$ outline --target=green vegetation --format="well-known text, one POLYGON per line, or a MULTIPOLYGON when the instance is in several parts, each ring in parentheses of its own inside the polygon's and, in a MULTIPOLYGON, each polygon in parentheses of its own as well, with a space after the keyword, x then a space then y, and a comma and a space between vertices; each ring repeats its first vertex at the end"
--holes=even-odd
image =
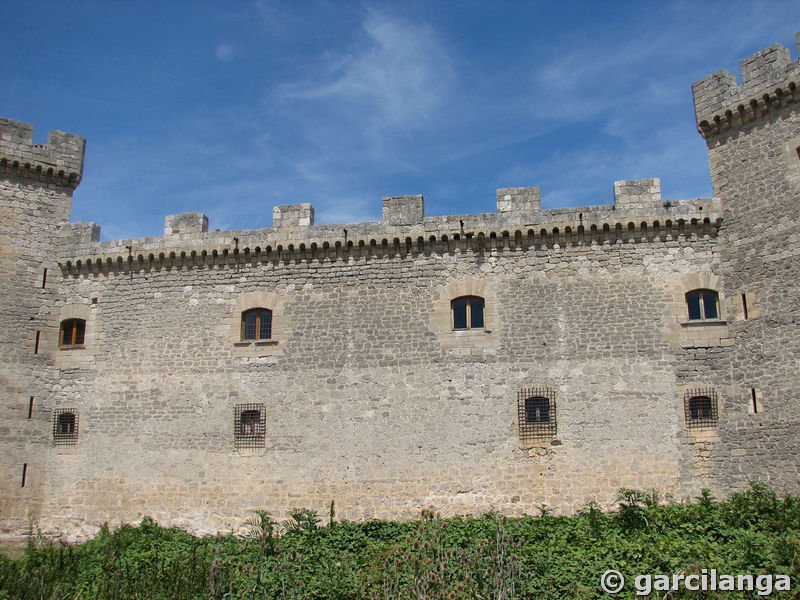
POLYGON ((617 512, 605 513, 592 503, 573 517, 553 517, 545 507, 538 516, 506 519, 493 514, 444 520, 426 510, 419 521, 402 523, 375 521, 356 523, 335 520, 333 505, 325 527, 317 513, 306 509, 295 510, 288 521, 279 525, 266 511, 258 511, 245 522, 246 538, 231 536, 196 538, 179 530, 162 528, 146 517, 138 527, 124 526, 113 532, 104 527, 94 540, 74 548, 32 539, 23 557, 13 560, 0 556, 0 600, 154 599, 197 600, 235 598, 356 600, 365 599, 503 599, 682 598, 760 598, 757 592, 654 592, 649 596, 637 596, 633 582, 636 574, 690 574, 713 568, 723 574, 790 574, 794 591, 774 591, 770 598, 795 598, 800 572, 800 500, 792 497, 780 499, 764 486, 754 484, 751 489, 718 503, 707 491, 691 504, 662 503, 656 494, 620 489, 617 512), (600 576, 610 568, 620 571, 628 582, 623 592, 612 597, 600 589, 600 576))

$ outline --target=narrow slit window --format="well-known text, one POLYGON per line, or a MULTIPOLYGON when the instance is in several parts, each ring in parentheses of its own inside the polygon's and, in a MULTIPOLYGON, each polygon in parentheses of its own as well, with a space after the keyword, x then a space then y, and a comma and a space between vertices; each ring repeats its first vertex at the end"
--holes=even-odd
POLYGON ((40 335, 40 331, 36 331, 35 342, 34 350, 34 354, 38 354, 39 350, 40 335))
POLYGON ((30 396, 29 401, 28 414, 27 418, 30 419, 32 418, 33 412, 34 400, 34 396, 30 396))
POLYGON ((44 289, 46 288, 47 274, 48 271, 46 267, 45 269, 44 267, 42 275, 41 288, 44 289))
POLYGON ((756 392, 755 388, 751 388, 751 399, 752 403, 753 413, 758 413, 757 393, 756 392))
POLYGON ((478 329, 483 329, 485 325, 484 322, 484 314, 485 302, 483 298, 472 296, 467 296, 454 299, 451 303, 452 324, 453 330, 478 329))
POLYGON ((741 295, 743 312, 743 318, 748 321, 748 310, 746 294, 742 293, 741 295))
POLYGON ((28 463, 24 463, 23 465, 21 479, 21 488, 22 488, 26 487, 27 471, 28 467, 28 463))

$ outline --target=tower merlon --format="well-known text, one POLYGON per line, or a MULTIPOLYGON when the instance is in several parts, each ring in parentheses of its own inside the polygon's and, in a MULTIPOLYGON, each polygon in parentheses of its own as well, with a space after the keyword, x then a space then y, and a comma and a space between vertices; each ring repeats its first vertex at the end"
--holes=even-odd
POLYGON ((300 203, 296 204, 275 206, 273 209, 273 228, 278 229, 289 228, 308 227, 314 224, 314 207, 309 203, 300 203))
POLYGON ((661 206, 662 200, 660 178, 649 178, 651 179, 631 180, 618 180, 614 182, 614 203, 616 207, 633 208, 651 208, 661 206))
POLYGON ((208 231, 209 220, 207 216, 202 213, 193 212, 171 215, 166 215, 165 220, 164 235, 171 235, 191 233, 204 233, 208 231))
POLYGON ((424 216, 424 196, 420 194, 418 195, 412 195, 389 197, 383 198, 382 221, 384 225, 407 225, 422 224, 424 216))
MULTIPOLYGON (((720 70, 693 83, 692 88, 696 119, 699 129, 704 136, 755 118, 772 109, 790 102, 800 101, 800 90, 796 89, 800 81, 800 61, 792 61, 789 50, 780 44, 774 44, 740 61, 741 85, 737 85, 736 75, 726 70, 720 70)), ((795 37, 800 52, 800 32, 795 37)))
POLYGON ((0 166, 5 171, 12 171, 19 176, 36 179, 54 181, 73 188, 78 185, 82 176, 86 143, 84 138, 65 132, 53 130, 49 131, 47 144, 32 144, 34 126, 33 125, 0 117, 0 166))
POLYGON ((62 241, 62 245, 71 248, 80 247, 87 244, 96 243, 100 241, 101 227, 95 223, 91 222, 77 222, 73 223, 66 223, 61 226, 58 234, 62 241))
POLYGON ((497 213, 517 213, 530 215, 541 211, 541 203, 540 188, 536 187, 513 187, 509 188, 500 188, 496 190, 497 213))

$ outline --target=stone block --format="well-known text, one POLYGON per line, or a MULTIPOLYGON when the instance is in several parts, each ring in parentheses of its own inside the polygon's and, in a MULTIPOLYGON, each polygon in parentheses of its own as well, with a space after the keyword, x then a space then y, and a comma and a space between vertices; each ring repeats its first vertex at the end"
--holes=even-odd
POLYGON ((273 209, 273 228, 277 229, 286 228, 308 227, 314 224, 314 207, 309 203, 300 203, 296 204, 275 206, 273 209))
POLYGON ((529 215, 533 213, 538 213, 541 209, 540 187, 513 187, 511 188, 500 188, 496 190, 497 213, 519 213, 522 215, 529 215))
POLYGON ((422 195, 410 195, 406 196, 389 197, 383 198, 383 206, 382 221, 384 225, 413 225, 422 223, 424 216, 424 199, 422 195))
POLYGON ((169 215, 165 217, 164 235, 172 235, 186 233, 204 233, 208 231, 209 220, 205 214, 199 213, 180 213, 182 214, 169 215))
POLYGON ((626 208, 644 208, 651 209, 655 207, 660 207, 662 203, 660 181, 659 177, 650 179, 632 180, 619 180, 614 182, 614 202, 617 207, 626 208))

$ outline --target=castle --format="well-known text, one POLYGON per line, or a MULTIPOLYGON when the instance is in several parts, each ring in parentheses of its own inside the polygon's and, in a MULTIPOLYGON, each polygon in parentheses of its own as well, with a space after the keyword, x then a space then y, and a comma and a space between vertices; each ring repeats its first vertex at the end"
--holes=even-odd
POLYGON ((100 243, 98 225, 69 222, 71 195, 81 181, 85 140, 52 130, 46 145, 32 145, 32 125, 0 119, 0 290, 1 536, 20 537, 34 521, 46 535, 62 534, 70 541, 92 536, 100 524, 137 521, 144 515, 200 533, 235 530, 254 508, 266 508, 279 517, 298 506, 325 513, 333 499, 339 519, 408 518, 431 506, 446 515, 492 511, 508 514, 537 513, 543 503, 559 512, 574 512, 590 499, 609 507, 620 487, 652 489, 683 499, 707 487, 720 496, 759 480, 784 493, 800 489, 800 374, 800 88, 800 64, 779 44, 741 61, 742 81, 722 70, 693 84, 698 129, 707 143, 715 198, 662 201, 659 179, 614 182, 614 204, 542 211, 538 188, 500 188, 496 213, 426 217, 422 195, 384 198, 382 221, 339 225, 316 225, 310 203, 274 207, 272 228, 210 232, 206 216, 196 213, 167 216, 163 236, 100 243))

